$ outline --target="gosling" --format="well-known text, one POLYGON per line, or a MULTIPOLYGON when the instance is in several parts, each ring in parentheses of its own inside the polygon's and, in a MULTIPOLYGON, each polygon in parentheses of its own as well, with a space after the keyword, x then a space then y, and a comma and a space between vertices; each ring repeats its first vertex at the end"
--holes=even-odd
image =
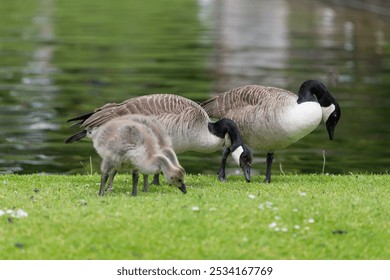
MULTIPOLYGON (((176 155, 172 149, 168 146, 162 148, 159 143, 159 139, 170 139, 164 129, 157 130, 155 126, 152 130, 147 124, 149 121, 157 122, 157 120, 151 117, 139 115, 126 115, 109 121, 101 126, 97 128, 90 130, 87 135, 92 139, 94 147, 102 159, 101 168, 101 180, 99 193, 100 197, 104 195, 107 181, 108 181, 108 189, 112 189, 112 183, 118 169, 126 167, 128 165, 133 169, 132 178, 132 195, 137 196, 138 172, 145 174, 154 174, 163 173, 168 183, 177 187, 185 194, 186 192, 186 187, 184 182, 185 172, 178 162, 176 155)), ((171 140, 167 140, 168 145, 171 140)))

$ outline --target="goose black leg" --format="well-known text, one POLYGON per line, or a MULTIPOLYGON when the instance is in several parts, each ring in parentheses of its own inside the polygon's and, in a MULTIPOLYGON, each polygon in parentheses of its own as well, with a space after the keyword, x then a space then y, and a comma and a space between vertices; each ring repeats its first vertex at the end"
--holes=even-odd
POLYGON ((270 183, 271 181, 271 169, 274 156, 273 157, 274 153, 272 152, 268 152, 266 158, 267 167, 266 172, 266 176, 264 182, 266 183, 270 183))
POLYGON ((224 147, 222 155, 222 159, 220 168, 217 174, 220 181, 226 181, 226 176, 225 172, 226 164, 227 157, 228 157, 231 151, 230 148, 226 147, 224 147))
POLYGON ((137 196, 137 187, 138 183, 139 175, 138 171, 133 171, 132 174, 132 196, 137 196))

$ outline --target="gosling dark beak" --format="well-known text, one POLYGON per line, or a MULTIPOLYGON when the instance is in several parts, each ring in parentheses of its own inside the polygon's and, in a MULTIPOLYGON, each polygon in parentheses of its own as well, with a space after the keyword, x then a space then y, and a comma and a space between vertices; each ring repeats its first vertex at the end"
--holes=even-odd
POLYGON ((182 186, 178 188, 182 191, 183 195, 184 194, 188 193, 187 192, 185 184, 182 184, 182 186))
POLYGON ((250 172, 251 170, 251 166, 247 164, 245 164, 242 169, 243 169, 244 174, 246 181, 246 182, 250 182, 251 180, 250 172))

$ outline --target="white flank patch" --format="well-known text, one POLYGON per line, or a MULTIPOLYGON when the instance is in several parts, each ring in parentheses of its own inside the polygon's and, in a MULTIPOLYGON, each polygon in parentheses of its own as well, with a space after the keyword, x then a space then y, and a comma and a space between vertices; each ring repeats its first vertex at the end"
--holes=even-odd
POLYGON ((239 165, 240 165, 240 163, 239 159, 243 151, 243 150, 242 146, 238 146, 240 147, 236 148, 234 152, 232 152, 232 156, 235 162, 239 165))
POLYGON ((329 105, 331 106, 326 107, 322 107, 322 117, 324 124, 327 121, 331 113, 334 112, 335 108, 335 105, 333 104, 329 105))

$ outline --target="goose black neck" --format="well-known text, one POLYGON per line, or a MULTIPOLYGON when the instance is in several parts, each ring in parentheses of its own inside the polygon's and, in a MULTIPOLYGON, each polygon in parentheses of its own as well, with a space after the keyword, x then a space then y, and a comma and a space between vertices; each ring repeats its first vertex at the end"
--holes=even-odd
POLYGON ((327 107, 331 105, 335 101, 334 99, 328 91, 324 84, 323 85, 320 81, 314 80, 308 80, 303 83, 300 88, 298 94, 298 98, 297 103, 300 104, 304 102, 318 102, 321 106, 322 107, 327 107))
POLYGON ((243 144, 243 141, 239 132, 239 130, 237 126, 233 121, 229 119, 223 118, 214 123, 209 122, 208 127, 209 131, 214 135, 220 138, 224 138, 226 134, 228 134, 230 138, 232 144, 232 148, 243 144))

